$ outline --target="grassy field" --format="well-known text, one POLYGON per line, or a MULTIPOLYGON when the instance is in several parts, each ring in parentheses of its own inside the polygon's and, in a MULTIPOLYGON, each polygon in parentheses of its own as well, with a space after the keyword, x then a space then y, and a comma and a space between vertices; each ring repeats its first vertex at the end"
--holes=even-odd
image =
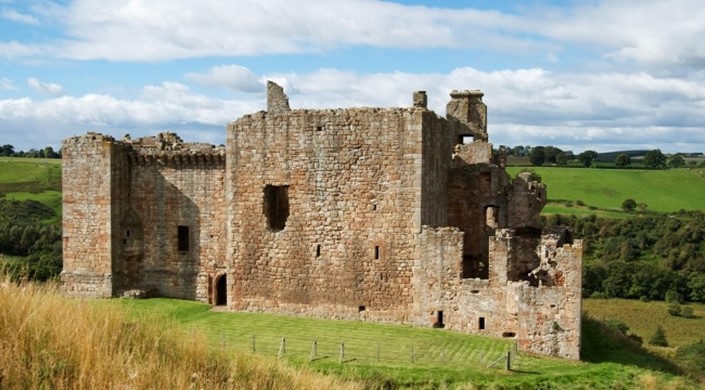
POLYGON ((4 194, 6 199, 23 200, 31 199, 41 202, 54 209, 59 217, 61 213, 61 159, 53 159, 24 158, 8 157, 0 157, 0 193, 4 194))
MULTIPOLYGON (((668 303, 660 301, 644 302, 635 300, 613 299, 583 299, 583 309, 592 316, 602 319, 618 319, 626 323, 630 328, 631 332, 641 337, 646 341, 654 334, 657 324, 664 327, 670 347, 678 347, 694 343, 705 338, 705 304, 687 304, 693 308, 695 318, 685 318, 672 316, 667 312, 668 303)), ((649 347, 660 352, 668 352, 668 350, 657 347, 649 347)))
POLYGON ((93 301, 72 300, 57 294, 54 286, 26 283, 19 286, 0 278, 0 389, 296 389, 362 388, 361 384, 342 380, 285 364, 270 357, 248 354, 232 354, 211 348, 197 332, 190 332, 187 338, 175 330, 176 325, 163 318, 157 322, 154 317, 137 322, 127 317, 123 310, 115 305, 100 305, 93 301))
MULTIPOLYGON (((677 211, 681 209, 690 210, 705 210, 705 168, 666 170, 629 170, 549 167, 535 167, 530 168, 542 177, 542 182, 547 185, 549 202, 543 213, 578 214, 596 214, 620 218, 620 206, 625 199, 632 198, 638 203, 645 203, 648 210, 664 212, 677 211), (565 202, 556 201, 573 201, 573 207, 568 207, 565 202), (581 207, 575 204, 578 200, 585 204, 581 207)), ((508 173, 513 177, 524 168, 520 167, 507 167, 508 173)))
POLYGON ((586 358, 597 363, 581 363, 522 354, 515 360, 512 372, 503 370, 503 356, 513 343, 504 339, 487 338, 445 330, 347 321, 335 321, 264 314, 211 311, 209 306, 194 302, 165 299, 101 301, 100 305, 116 304, 128 308, 137 319, 159 315, 181 324, 184 333, 203 332, 213 347, 233 353, 251 353, 254 334, 256 353, 268 356, 279 356, 282 338, 286 339, 284 358, 295 366, 333 374, 348 380, 360 381, 371 387, 398 386, 404 387, 519 388, 583 389, 620 387, 660 388, 668 383, 674 388, 690 388, 686 381, 663 372, 646 369, 666 369, 664 364, 656 357, 643 350, 634 351, 624 350, 619 353, 620 364, 610 360, 614 355, 612 351, 594 350, 586 358), (318 342, 318 353, 313 361, 309 362, 314 339, 318 342), (345 344, 344 364, 339 364, 340 342, 345 344), (381 354, 377 360, 378 345, 381 354), (651 387, 647 383, 657 383, 651 387))

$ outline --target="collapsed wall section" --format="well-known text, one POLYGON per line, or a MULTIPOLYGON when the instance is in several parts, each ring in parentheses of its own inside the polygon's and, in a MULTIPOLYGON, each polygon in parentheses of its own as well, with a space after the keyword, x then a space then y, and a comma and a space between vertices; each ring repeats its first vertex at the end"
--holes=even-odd
POLYGON ((421 177, 422 153, 421 134, 426 110, 422 108, 394 109, 300 110, 260 113, 243 117, 228 127, 227 191, 228 197, 228 261, 232 266, 231 308, 239 310, 265 310, 340 318, 381 319, 401 322, 407 317, 411 298, 410 291, 411 265, 415 257, 415 237, 421 228, 421 177))
POLYGON ((581 284, 582 242, 576 241, 572 244, 559 245, 554 235, 534 239, 532 251, 540 258, 532 277, 541 277, 542 281, 534 285, 527 280, 519 281, 508 280, 508 266, 514 257, 528 249, 524 237, 515 236, 513 230, 501 229, 489 239, 490 266, 490 277, 486 280, 478 278, 462 278, 463 232, 456 228, 446 227, 440 228, 424 227, 418 237, 419 257, 413 268, 414 302, 414 314, 410 322, 420 326, 431 326, 490 336, 516 339, 521 349, 548 355, 579 360, 580 340, 581 284))

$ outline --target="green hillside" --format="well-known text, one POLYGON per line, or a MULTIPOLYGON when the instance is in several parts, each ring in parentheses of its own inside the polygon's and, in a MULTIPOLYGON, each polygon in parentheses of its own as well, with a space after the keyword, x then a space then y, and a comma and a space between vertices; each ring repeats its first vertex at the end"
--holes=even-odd
MULTIPOLYGON (((705 168, 658 170, 569 168, 553 167, 532 167, 531 169, 541 176, 542 182, 547 185, 549 202, 543 213, 580 214, 598 213, 604 216, 619 217, 621 204, 625 199, 632 198, 638 203, 647 204, 647 210, 665 212, 671 212, 681 210, 705 210, 705 168), (578 201, 585 205, 581 208, 578 201)), ((513 176, 527 168, 519 167, 508 167, 507 172, 513 176)))
POLYGON ((59 217, 61 214, 61 159, 22 158, 14 157, 0 157, 0 195, 8 200, 36 200, 54 209, 59 217))

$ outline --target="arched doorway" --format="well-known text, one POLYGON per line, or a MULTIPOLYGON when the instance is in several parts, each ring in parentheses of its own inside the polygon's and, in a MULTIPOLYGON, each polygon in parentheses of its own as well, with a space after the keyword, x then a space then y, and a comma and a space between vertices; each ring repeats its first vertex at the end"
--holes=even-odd
POLYGON ((227 278, 224 273, 216 278, 215 289, 215 306, 223 306, 227 304, 227 278))

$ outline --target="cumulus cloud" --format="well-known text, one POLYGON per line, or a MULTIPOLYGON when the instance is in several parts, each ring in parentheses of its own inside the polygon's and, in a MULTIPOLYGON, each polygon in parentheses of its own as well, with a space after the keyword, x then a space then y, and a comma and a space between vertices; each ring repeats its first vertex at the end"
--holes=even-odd
POLYGON ((62 138, 90 131, 101 131, 119 138, 126 133, 136 136, 152 135, 159 131, 177 131, 189 140, 219 144, 225 142, 225 128, 228 122, 244 114, 261 110, 264 104, 263 99, 243 101, 215 99, 195 93, 184 84, 166 82, 159 85, 146 85, 136 99, 119 99, 105 94, 88 94, 81 96, 62 96, 39 101, 28 98, 0 100, 0 139, 16 139, 13 143, 18 149, 27 149, 47 144, 59 146, 62 138))
POLYGON ((223 65, 210 68, 206 73, 189 73, 185 76, 191 80, 203 85, 221 87, 225 87, 236 91, 250 93, 257 92, 261 92, 263 87, 263 83, 259 81, 256 75, 247 68, 239 65, 223 65))
POLYGON ((63 92, 63 88, 61 85, 54 83, 41 83, 38 79, 34 78, 28 78, 27 83, 30 87, 38 91, 49 95, 56 96, 60 96, 63 92))
MULTIPOLYGON (((660 148, 667 152, 705 150, 705 134, 701 127, 701 116, 705 109, 705 84, 700 78, 682 79, 655 76, 643 73, 561 74, 538 68, 516 70, 486 71, 465 67, 445 73, 414 73, 398 72, 367 74, 333 69, 322 69, 307 73, 274 73, 263 75, 262 80, 271 79, 284 86, 293 108, 330 108, 354 106, 410 106, 413 90, 427 90, 430 107, 443 117, 450 90, 456 89, 481 89, 488 107, 490 139, 495 145, 553 145, 578 152, 588 148, 603 151, 619 149, 660 148)), ((185 139, 219 144, 225 142, 225 124, 245 114, 265 109, 264 95, 250 94, 228 99, 218 99, 197 93, 182 83, 165 82, 161 84, 145 86, 135 99, 119 99, 105 94, 88 94, 79 97, 65 96, 36 101, 29 99, 0 100, 0 138, 11 138, 5 132, 15 128, 25 129, 23 136, 50 139, 55 146, 64 137, 89 130, 103 131, 118 137, 127 132, 135 136, 152 134, 161 130, 173 130, 184 134, 185 139)), ((36 147, 36 142, 25 147, 36 147)), ((203 75, 215 73, 208 70, 203 75)))
MULTIPOLYGON (((388 48, 473 48, 504 53, 540 53, 551 62, 576 49, 609 59, 659 66, 667 65, 700 68, 705 61, 705 24, 705 9, 698 0, 682 0, 674 3, 657 0, 630 0, 575 4, 570 8, 526 7, 512 14, 490 10, 413 6, 375 0, 312 0, 304 3, 280 0, 202 0, 196 8, 187 0, 156 0, 141 2, 76 0, 63 7, 53 4, 50 13, 58 23, 63 23, 65 39, 43 47, 13 42, 0 43, 13 51, 3 57, 47 54, 74 59, 105 59, 119 61, 150 61, 211 56, 233 56, 323 52, 357 45, 388 48)), ((16 19, 23 15, 28 23, 33 16, 5 10, 16 19)))

